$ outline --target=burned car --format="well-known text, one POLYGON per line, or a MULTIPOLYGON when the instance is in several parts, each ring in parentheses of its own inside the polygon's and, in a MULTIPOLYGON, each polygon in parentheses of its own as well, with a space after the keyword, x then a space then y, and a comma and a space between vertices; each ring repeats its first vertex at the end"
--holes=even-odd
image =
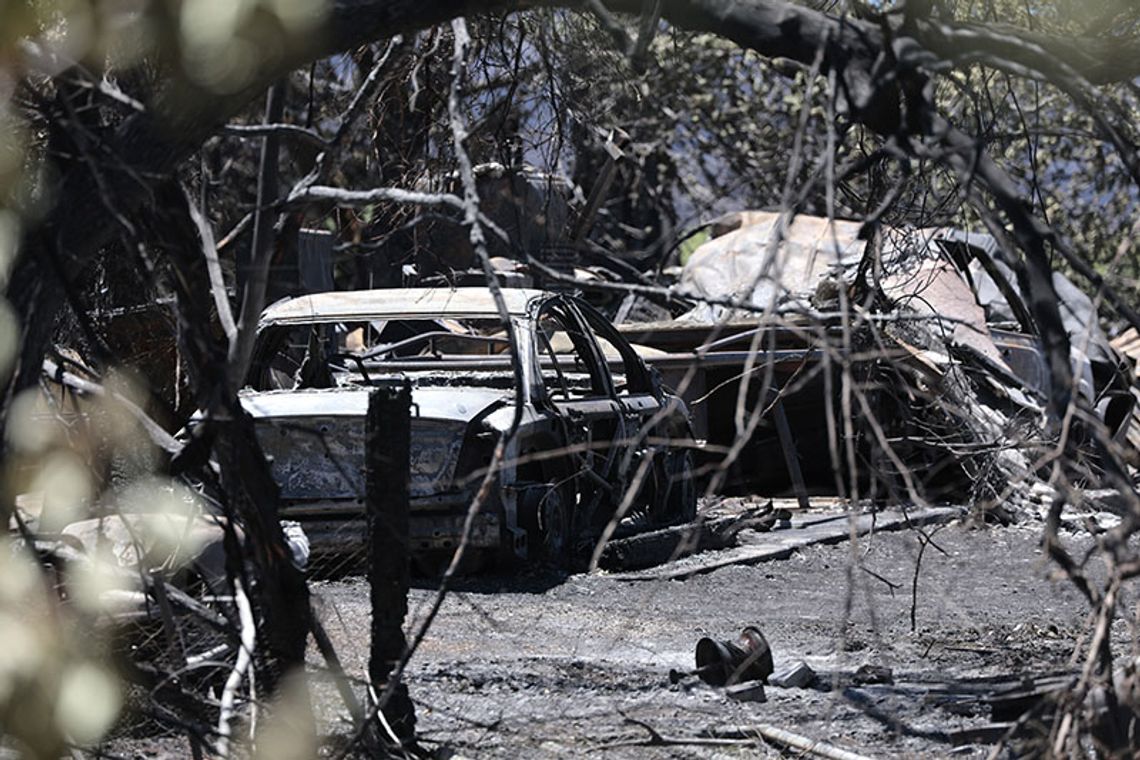
POLYGON ((283 516, 302 523, 316 557, 347 553, 363 547, 365 496, 365 419, 370 391, 380 378, 406 377, 412 386, 410 473, 411 544, 414 554, 450 553, 461 539, 465 518, 498 442, 520 416, 490 498, 479 510, 467 546, 508 560, 530 558, 565 566, 585 544, 598 538, 621 504, 643 525, 692 520, 696 507, 689 422, 685 404, 665 391, 634 348, 600 313, 574 296, 511 288, 502 294, 517 343, 517 365, 495 301, 486 287, 329 292, 287 299, 270 306, 262 315, 248 382, 239 399, 251 416, 281 492, 283 516))

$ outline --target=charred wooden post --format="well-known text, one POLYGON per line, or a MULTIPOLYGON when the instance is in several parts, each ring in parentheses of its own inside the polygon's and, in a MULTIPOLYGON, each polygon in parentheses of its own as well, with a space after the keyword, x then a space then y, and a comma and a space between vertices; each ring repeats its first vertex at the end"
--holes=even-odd
POLYGON ((381 382, 370 396, 366 424, 365 464, 368 561, 372 616, 369 676, 376 694, 380 695, 381 717, 392 732, 379 725, 378 737, 394 735, 403 745, 414 741, 415 720, 414 709, 405 685, 390 686, 388 680, 407 647, 403 629, 407 606, 410 572, 409 522, 410 435, 411 388, 407 380, 381 382))

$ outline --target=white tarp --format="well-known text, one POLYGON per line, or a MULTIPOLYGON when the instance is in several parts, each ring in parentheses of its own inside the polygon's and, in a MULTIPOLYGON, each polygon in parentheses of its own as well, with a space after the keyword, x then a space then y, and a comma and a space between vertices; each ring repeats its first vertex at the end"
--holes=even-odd
POLYGON ((809 307, 811 296, 832 267, 858 264, 867 243, 857 238, 861 225, 857 222, 802 216, 797 217, 781 236, 779 229, 781 214, 751 211, 737 214, 738 228, 714 238, 697 248, 683 268, 679 289, 685 296, 699 300, 723 301, 730 299, 754 308, 765 309, 790 299, 809 307))

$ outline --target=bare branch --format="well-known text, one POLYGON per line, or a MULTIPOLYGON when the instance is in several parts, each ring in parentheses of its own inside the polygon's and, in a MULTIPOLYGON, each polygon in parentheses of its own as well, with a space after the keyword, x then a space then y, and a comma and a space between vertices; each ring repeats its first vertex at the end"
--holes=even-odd
POLYGON ((291 192, 286 201, 288 205, 327 201, 346 206, 360 206, 386 202, 431 206, 446 206, 460 210, 465 208, 463 200, 455 195, 439 193, 426 193, 393 187, 383 187, 366 190, 347 190, 328 186, 314 185, 297 187, 291 192))
POLYGON ((232 125, 223 126, 222 132, 227 135, 238 137, 263 137, 273 134, 300 140, 321 149, 326 149, 330 143, 313 130, 290 124, 232 125))
POLYGON ((940 23, 932 21, 917 21, 916 36, 920 44, 936 56, 946 61, 958 61, 960 56, 985 55, 1047 73, 1059 64, 1070 68, 1094 84, 1106 84, 1130 81, 1140 74, 1140 49, 1135 38, 1106 36, 1098 37, 1076 36, 1062 37, 995 23, 985 25, 940 23))
POLYGON ((227 340, 231 342, 236 338, 237 328, 235 324, 231 306, 225 285, 217 253, 218 248, 214 241, 211 226, 203 217, 186 189, 187 208, 191 218, 198 230, 204 256, 206 260, 212 295, 220 322, 227 340))
POLYGON ((623 25, 611 14, 609 10, 601 0, 584 0, 584 4, 596 17, 605 30, 610 34, 619 49, 628 54, 634 50, 634 43, 623 25))
POLYGON ((218 738, 217 749, 220 758, 228 758, 230 749, 231 723, 233 719, 237 690, 246 676, 252 662, 254 649, 256 642, 256 627, 251 606, 240 579, 234 577, 234 601, 238 611, 241 626, 240 647, 234 667, 229 674, 222 690, 217 728, 218 738))
POLYGON ((79 394, 111 399, 121 406, 137 420, 155 445, 172 455, 181 452, 182 445, 146 414, 144 410, 128 398, 117 392, 110 392, 103 386, 67 371, 53 360, 45 358, 42 366, 43 374, 52 380, 66 386, 79 394))
POLYGON ((375 64, 360 87, 342 116, 337 131, 332 140, 332 146, 337 149, 343 142, 348 132, 359 116, 363 107, 373 96, 380 80, 379 76, 387 64, 395 50, 404 44, 402 35, 397 35, 391 39, 382 56, 375 64))
MULTIPOLYGON (((255 210, 251 260, 246 273, 237 328, 229 347, 227 376, 231 391, 236 391, 242 382, 250 360, 258 321, 263 308, 268 280, 268 268, 274 249, 275 237, 270 206, 277 201, 278 183, 279 142, 277 133, 271 132, 264 138, 258 178, 257 206, 255 210)), ((281 82, 270 87, 266 104, 266 123, 279 123, 282 114, 285 89, 281 82)))

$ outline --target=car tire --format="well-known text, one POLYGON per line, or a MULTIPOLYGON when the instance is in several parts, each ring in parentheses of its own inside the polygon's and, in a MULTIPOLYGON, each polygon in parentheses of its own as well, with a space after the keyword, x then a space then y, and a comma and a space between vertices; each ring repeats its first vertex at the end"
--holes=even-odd
POLYGON ((547 565, 562 570, 571 568, 574 552, 574 532, 573 509, 575 492, 568 486, 536 483, 527 487, 528 495, 520 505, 519 523, 527 531, 528 559, 531 563, 547 565))
POLYGON ((537 510, 537 522, 536 549, 540 561, 557 569, 567 569, 571 566, 574 552, 573 509, 573 492, 566 488, 551 487, 539 502, 537 510))

